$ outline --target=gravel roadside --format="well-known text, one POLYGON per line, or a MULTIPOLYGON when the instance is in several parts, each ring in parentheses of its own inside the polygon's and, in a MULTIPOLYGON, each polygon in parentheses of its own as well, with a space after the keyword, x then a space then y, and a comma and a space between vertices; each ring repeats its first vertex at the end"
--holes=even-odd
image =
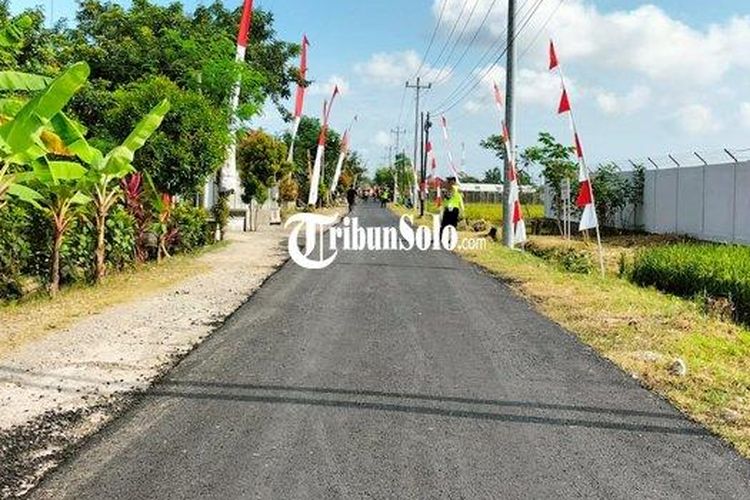
POLYGON ((181 282, 158 294, 114 307, 24 345, 0 358, 0 498, 22 495, 88 436, 97 431, 127 406, 134 397, 165 373, 220 325, 287 259, 286 231, 277 225, 252 233, 232 234, 228 247, 199 257, 211 267, 210 271, 181 282))

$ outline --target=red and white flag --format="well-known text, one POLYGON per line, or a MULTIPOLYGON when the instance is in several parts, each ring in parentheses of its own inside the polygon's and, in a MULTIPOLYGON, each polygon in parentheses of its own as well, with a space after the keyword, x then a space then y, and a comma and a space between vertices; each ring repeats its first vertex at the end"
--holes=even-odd
POLYGON ((351 132, 353 125, 359 118, 355 115, 352 122, 346 130, 342 138, 340 152, 335 172, 331 183, 330 192, 331 194, 335 193, 343 168, 343 164, 349 152, 351 132))
POLYGON ((560 62, 553 42, 550 41, 549 51, 550 61, 550 70, 557 69, 560 78, 562 94, 558 108, 558 114, 567 113, 579 167, 578 179, 579 183, 579 192, 575 203, 582 211, 579 226, 579 231, 591 229, 596 229, 597 242, 599 251, 600 268, 603 276, 605 272, 600 231, 596 210, 595 195, 586 163, 579 133, 578 133, 560 62))
POLYGON ((307 51, 309 44, 307 37, 303 34, 301 49, 301 53, 299 73, 300 80, 297 87, 295 101, 294 119, 287 161, 293 162, 294 146, 303 112, 305 92, 306 92, 305 82, 307 71, 307 51))
POLYGON ((338 86, 335 86, 333 92, 330 103, 324 102, 323 111, 323 119, 319 136, 316 156, 311 179, 308 200, 308 205, 316 205, 318 200, 322 167, 324 159, 326 138, 327 138, 327 131, 329 124, 329 119, 334 100, 339 93, 338 86))
MULTIPOLYGON (((239 127, 239 120, 237 114, 239 105, 241 86, 241 82, 239 79, 235 82, 230 99, 230 121, 231 139, 227 148, 227 152, 225 162, 221 169, 219 184, 219 192, 236 192, 239 187, 236 164, 236 132, 239 127)), ((244 0, 243 9, 239 26, 237 40, 235 61, 241 63, 245 61, 245 57, 248 39, 252 23, 253 0, 244 0)))
MULTIPOLYGON (((512 241, 513 245, 524 243, 527 239, 526 228, 520 198, 520 190, 516 165, 512 151, 510 134, 503 118, 501 119, 502 137, 506 158, 508 159, 509 165, 508 173, 510 184, 510 204, 512 208, 512 216, 511 220, 513 229, 512 241)), ((496 82, 494 85, 494 91, 495 103, 502 117, 504 111, 502 94, 496 82)))
POLYGON ((460 186, 460 177, 459 172, 455 164, 452 152, 448 129, 448 125, 446 117, 443 114, 441 117, 441 125, 447 153, 449 162, 449 166, 453 174, 456 178, 456 184, 460 186))

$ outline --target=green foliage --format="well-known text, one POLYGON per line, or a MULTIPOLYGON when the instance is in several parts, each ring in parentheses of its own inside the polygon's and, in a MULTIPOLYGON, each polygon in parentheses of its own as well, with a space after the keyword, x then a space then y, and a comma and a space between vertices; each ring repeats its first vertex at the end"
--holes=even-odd
POLYGON ((548 247, 546 246, 538 246, 531 241, 526 244, 525 249, 531 254, 556 264, 562 269, 568 272, 580 274, 590 274, 595 267, 590 255, 588 252, 571 247, 557 246, 548 247))
POLYGON ((502 184, 504 179, 503 170, 499 167, 493 167, 492 169, 488 170, 484 173, 484 177, 483 182, 493 184, 502 184))
POLYGON ((562 235, 562 221, 564 200, 563 195, 563 187, 566 180, 575 185, 577 170, 577 163, 574 158, 574 148, 563 146, 550 134, 546 132, 540 132, 537 144, 526 149, 521 156, 524 162, 528 164, 539 164, 542 168, 542 173, 547 187, 551 189, 553 208, 558 220, 558 227, 562 235))
POLYGON ((106 260, 109 265, 120 270, 134 263, 135 259, 136 235, 137 231, 135 218, 121 205, 115 205, 110 212, 106 222, 105 238, 106 244, 106 260))
MULTIPOLYGON (((318 119, 307 116, 302 116, 294 149, 293 164, 294 177, 298 184, 301 198, 306 201, 309 193, 309 183, 317 148, 321 124, 318 119)), ((341 149, 341 136, 333 129, 329 128, 326 136, 325 161, 321 174, 321 185, 325 186, 330 184, 341 149)), ((289 144, 291 140, 291 135, 287 131, 283 136, 284 143, 289 144)), ((320 193, 325 193, 325 190, 321 188, 320 193)))
POLYGON ((20 205, 10 205, 0 210, 0 298, 16 298, 21 296, 22 292, 21 280, 24 269, 30 264, 33 254, 30 238, 31 217, 26 208, 20 205))
POLYGON ((178 252, 189 252, 212 243, 214 230, 213 226, 210 222, 210 215, 205 209, 185 203, 179 203, 173 208, 172 218, 172 222, 177 230, 177 237, 174 250, 178 252))
POLYGON ((683 243, 645 249, 636 255, 631 275, 632 281, 643 286, 653 286, 660 290, 684 297, 704 296, 727 299, 734 305, 736 319, 746 323, 750 323, 750 247, 729 245, 694 243, 683 243))
POLYGON ((613 223, 615 214, 622 211, 626 206, 632 197, 631 195, 632 185, 621 173, 618 167, 614 163, 609 163, 601 166, 592 176, 592 185, 595 195, 597 216, 599 221, 604 225, 613 223))
POLYGON ((247 133, 239 140, 237 151, 237 166, 243 189, 242 198, 245 203, 249 203, 253 197, 262 204, 267 198, 267 189, 275 184, 282 169, 290 170, 292 168, 285 165, 287 154, 287 148, 284 142, 273 137, 262 130, 255 130, 247 133))
POLYGON ((230 215, 229 198, 229 193, 221 193, 210 211, 215 223, 219 225, 219 227, 221 238, 223 241, 230 215))
POLYGON ((110 139, 110 146, 123 141, 139 120, 165 99, 169 101, 171 109, 147 143, 140 149, 133 162, 135 169, 150 174, 158 191, 187 197, 199 191, 207 179, 223 161, 229 138, 227 126, 228 118, 226 108, 218 108, 212 105, 210 100, 193 91, 181 90, 177 85, 162 77, 154 77, 128 86, 112 94, 115 104, 105 119, 106 124, 103 130, 93 130, 110 139))

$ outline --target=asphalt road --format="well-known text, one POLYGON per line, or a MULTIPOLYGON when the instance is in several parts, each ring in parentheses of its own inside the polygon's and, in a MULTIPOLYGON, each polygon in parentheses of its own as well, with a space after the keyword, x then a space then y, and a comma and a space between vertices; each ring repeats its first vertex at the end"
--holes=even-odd
MULTIPOLYGON (((303 270, 291 262, 270 279, 215 335, 189 356, 138 405, 96 437, 31 495, 35 498, 116 499, 218 498, 750 498, 750 465, 730 449, 539 314, 503 284, 447 252, 342 252, 332 266, 322 271, 303 270)), ((358 206, 357 213, 366 225, 394 225, 395 217, 372 204, 358 206)))

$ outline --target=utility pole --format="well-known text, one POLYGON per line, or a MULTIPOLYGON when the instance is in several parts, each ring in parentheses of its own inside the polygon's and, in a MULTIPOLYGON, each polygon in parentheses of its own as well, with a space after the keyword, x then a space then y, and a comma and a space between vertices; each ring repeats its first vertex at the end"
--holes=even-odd
MULTIPOLYGON (((394 156, 397 156, 400 152, 400 140, 401 136, 406 134, 406 129, 398 126, 394 129, 390 129, 391 136, 395 135, 395 143, 394 156)), ((403 174, 398 166, 395 157, 393 167, 395 182, 395 189, 394 191, 396 198, 398 194, 398 185, 399 177, 403 174)))
MULTIPOLYGON (((425 85, 421 85, 421 79, 418 75, 416 79, 416 84, 410 84, 407 80, 406 85, 406 89, 415 89, 416 94, 415 111, 414 141, 413 160, 412 168, 416 170, 418 164, 417 161, 418 148, 420 129, 420 95, 422 90, 428 90, 432 88, 432 83, 425 85)), ((419 187, 415 186, 414 194, 416 194, 419 187)), ((416 203, 417 199, 415 198, 414 202, 416 203)))
POLYGON ((508 0, 507 52, 506 69, 506 98, 505 121, 509 136, 509 152, 512 157, 506 157, 505 166, 503 197, 503 244, 508 247, 513 247, 513 231, 511 198, 510 188, 511 190, 510 171, 515 155, 515 125, 514 121, 515 109, 514 97, 515 91, 515 74, 516 52, 515 40, 516 32, 516 0, 508 0))
POLYGON ((426 201, 426 192, 427 163, 426 146, 429 141, 429 134, 432 123, 430 120, 430 113, 428 112, 424 121, 423 128, 424 130, 423 151, 421 169, 421 181, 420 188, 422 201, 420 209, 420 217, 424 217, 424 209, 426 201))

